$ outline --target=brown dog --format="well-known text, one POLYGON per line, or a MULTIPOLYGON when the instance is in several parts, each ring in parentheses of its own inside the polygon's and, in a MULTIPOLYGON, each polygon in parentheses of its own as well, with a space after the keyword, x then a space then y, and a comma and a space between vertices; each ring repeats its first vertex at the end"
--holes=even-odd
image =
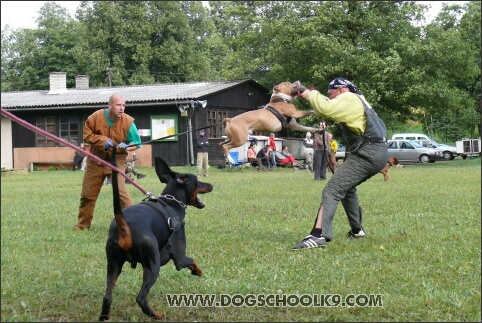
POLYGON ((297 81, 293 83, 287 82, 283 82, 273 87, 273 93, 271 96, 270 102, 261 109, 249 111, 236 116, 232 118, 224 118, 223 124, 227 138, 229 139, 219 144, 226 158, 230 159, 229 150, 243 145, 248 140, 248 136, 252 134, 256 131, 265 132, 276 132, 280 131, 286 127, 296 130, 306 132, 310 131, 312 132, 320 130, 320 129, 299 125, 294 118, 301 118, 315 114, 314 110, 306 111, 299 110, 291 102, 296 96, 292 94, 294 90, 302 85, 297 81))
POLYGON ((388 172, 390 167, 394 165, 398 165, 399 163, 399 161, 397 157, 392 156, 390 157, 389 157, 386 165, 380 172, 384 177, 384 181, 387 181, 389 178, 388 172))

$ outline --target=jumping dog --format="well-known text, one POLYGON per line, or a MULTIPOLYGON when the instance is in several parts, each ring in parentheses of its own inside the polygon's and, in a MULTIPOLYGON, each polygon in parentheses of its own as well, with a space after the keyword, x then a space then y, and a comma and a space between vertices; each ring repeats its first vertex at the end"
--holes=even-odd
POLYGON ((295 105, 290 102, 296 97, 295 90, 302 85, 297 81, 293 83, 287 82, 283 82, 273 87, 273 91, 269 103, 262 108, 245 112, 232 118, 226 118, 222 121, 228 139, 219 144, 226 158, 230 160, 229 150, 240 146, 246 142, 249 135, 256 131, 263 132, 277 132, 287 127, 295 130, 307 132, 309 131, 314 132, 321 129, 303 126, 297 123, 296 118, 301 118, 315 114, 314 110, 306 111, 298 110, 295 105))
MULTIPOLYGON (((151 318, 160 319, 164 318, 164 313, 156 312, 149 306, 147 298, 150 290, 157 279, 161 268, 172 259, 177 270, 188 268, 193 275, 202 276, 202 271, 198 265, 193 259, 186 256, 186 240, 184 227, 186 210, 188 205, 201 209, 205 207, 205 203, 197 195, 211 192, 214 188, 211 184, 198 181, 196 175, 173 172, 163 159, 155 157, 155 170, 160 181, 166 185, 159 197, 148 197, 141 203, 122 209, 120 203, 117 172, 113 169, 112 176, 114 218, 111 223, 106 245, 107 267, 107 287, 103 300, 100 321, 109 320, 113 289, 125 262, 129 262, 132 268, 136 268, 137 262, 143 266, 143 282, 136 299, 143 312, 151 318)), ((115 167, 115 148, 111 162, 115 167)))

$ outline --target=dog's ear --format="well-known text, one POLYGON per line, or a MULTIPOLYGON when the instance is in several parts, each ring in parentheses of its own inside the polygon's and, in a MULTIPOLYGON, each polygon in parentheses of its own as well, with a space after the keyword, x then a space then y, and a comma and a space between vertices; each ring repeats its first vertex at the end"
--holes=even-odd
POLYGON ((273 88, 273 92, 280 92, 279 89, 278 85, 275 85, 273 88))
POLYGON ((161 182, 167 184, 172 177, 173 173, 169 166, 168 165, 163 159, 159 157, 155 157, 155 167, 156 173, 158 177, 161 182))

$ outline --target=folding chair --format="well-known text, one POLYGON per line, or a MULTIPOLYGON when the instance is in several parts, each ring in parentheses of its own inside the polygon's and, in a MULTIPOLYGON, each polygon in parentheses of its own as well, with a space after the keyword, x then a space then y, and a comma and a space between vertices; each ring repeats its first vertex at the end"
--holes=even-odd
POLYGON ((238 171, 242 171, 242 167, 244 163, 245 162, 241 161, 238 160, 239 156, 239 152, 229 152, 230 155, 234 163, 231 163, 228 159, 226 162, 227 170, 229 171, 233 170, 238 171))

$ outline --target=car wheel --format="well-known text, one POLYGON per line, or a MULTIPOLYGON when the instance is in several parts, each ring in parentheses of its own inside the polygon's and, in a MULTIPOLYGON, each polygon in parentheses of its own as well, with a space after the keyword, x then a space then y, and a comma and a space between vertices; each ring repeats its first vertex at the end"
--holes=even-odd
POLYGON ((430 161, 430 157, 428 155, 424 154, 423 154, 419 156, 419 161, 422 163, 429 163, 430 161))
POLYGON ((449 151, 445 151, 444 150, 443 155, 444 160, 448 160, 446 161, 454 159, 453 154, 449 151))

